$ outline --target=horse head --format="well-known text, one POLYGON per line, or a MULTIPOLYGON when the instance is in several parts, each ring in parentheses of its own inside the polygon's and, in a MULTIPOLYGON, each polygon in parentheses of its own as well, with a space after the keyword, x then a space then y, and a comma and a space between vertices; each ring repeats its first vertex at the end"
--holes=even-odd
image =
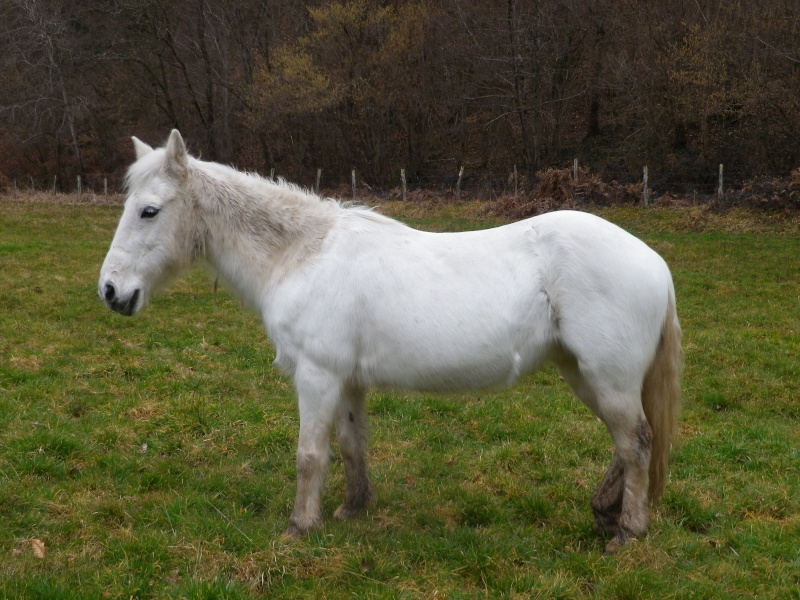
POLYGON ((194 255, 192 203, 188 185, 191 161, 180 133, 173 129, 165 147, 156 149, 133 137, 136 159, 127 174, 127 197, 119 224, 100 272, 98 293, 110 309, 130 317, 143 308, 156 290, 165 285, 190 263, 194 255))

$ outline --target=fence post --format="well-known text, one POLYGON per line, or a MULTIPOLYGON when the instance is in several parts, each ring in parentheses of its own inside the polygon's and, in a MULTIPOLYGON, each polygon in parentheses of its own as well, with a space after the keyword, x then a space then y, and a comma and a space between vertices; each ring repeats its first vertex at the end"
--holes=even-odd
POLYGON ((355 169, 352 169, 351 173, 352 191, 352 195, 353 201, 356 201, 356 173, 355 169))
POLYGON ((723 165, 721 162, 719 165, 718 188, 717 193, 720 198, 723 196, 723 165))
POLYGON ((270 180, 274 182, 275 180, 275 169, 273 166, 270 171, 270 177, 269 175, 270 180))
POLYGON ((82 194, 81 177, 80 175, 77 175, 77 191, 79 198, 82 194))
POLYGON ((457 203, 460 203, 461 199, 460 189, 462 177, 463 176, 464 168, 462 165, 460 168, 458 177, 456 185, 456 193, 457 203))
POLYGON ((33 191, 35 191, 35 184, 33 176, 30 176, 30 189, 33 191))
POLYGON ((573 176, 574 184, 577 185, 578 183, 578 159, 574 157, 573 164, 573 176))
POLYGON ((57 181, 57 175, 54 175, 53 184, 53 193, 54 197, 56 195, 57 181))
POLYGON ((649 203, 648 180, 648 167, 644 165, 643 170, 643 205, 645 208, 649 207, 649 203))
POLYGON ((316 175, 315 189, 315 193, 319 194, 321 176, 322 170, 321 168, 317 168, 316 175))
POLYGON ((104 196, 106 197, 108 196, 108 192, 107 177, 104 177, 104 196))
POLYGON ((402 188, 402 199, 404 203, 407 198, 407 187, 405 170, 403 167, 400 171, 401 182, 402 188))
POLYGON ((514 192, 514 196, 516 199, 518 192, 518 175, 517 166, 515 163, 513 171, 514 192))

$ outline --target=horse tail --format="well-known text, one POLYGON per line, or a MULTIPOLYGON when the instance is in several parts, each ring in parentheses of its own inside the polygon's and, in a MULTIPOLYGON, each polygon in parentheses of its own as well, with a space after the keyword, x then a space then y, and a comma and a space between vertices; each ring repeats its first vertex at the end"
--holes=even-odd
POLYGON ((663 494, 668 470, 668 463, 671 440, 675 430, 681 402, 681 390, 680 385, 683 357, 681 346, 681 330, 677 316, 674 290, 670 289, 667 311, 662 327, 661 337, 653 360, 644 378, 642 389, 642 404, 645 415, 652 431, 651 455, 649 469, 649 495, 651 502, 655 503, 663 494))

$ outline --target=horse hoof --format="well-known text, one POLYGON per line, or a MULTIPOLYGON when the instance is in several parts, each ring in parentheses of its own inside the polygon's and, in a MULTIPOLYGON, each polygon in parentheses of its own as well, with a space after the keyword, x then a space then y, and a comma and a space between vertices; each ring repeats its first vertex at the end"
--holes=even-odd
POLYGON ((282 538, 289 540, 296 540, 302 538, 305 534, 305 532, 300 530, 295 524, 290 524, 288 528, 282 533, 282 538))
POLYGON ((332 518, 339 520, 348 520, 359 516, 363 513, 365 509, 361 508, 357 508, 349 507, 345 504, 341 504, 335 511, 332 518))
POLYGON ((627 536, 622 536, 618 534, 612 540, 607 543, 604 550, 604 555, 611 555, 616 554, 620 550, 627 546, 630 539, 632 539, 627 536))

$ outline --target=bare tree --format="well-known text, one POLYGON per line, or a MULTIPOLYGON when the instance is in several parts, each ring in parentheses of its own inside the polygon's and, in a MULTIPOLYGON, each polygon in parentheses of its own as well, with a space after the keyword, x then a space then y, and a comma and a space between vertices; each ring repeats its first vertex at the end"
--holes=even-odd
POLYGON ((170 127, 179 127, 203 157, 253 168, 274 166, 302 180, 318 167, 345 175, 353 166, 374 183, 394 181, 400 167, 413 177, 453 175, 465 164, 469 173, 509 173, 516 165, 529 175, 545 166, 568 163, 576 156, 595 169, 637 177, 646 161, 656 182, 666 172, 678 179, 698 181, 718 162, 726 162, 732 173, 788 172, 800 159, 800 9, 790 0, 727 2, 720 0, 603 0, 595 3, 582 0, 343 0, 332 3, 278 0, 6 0, 0 4, 0 177, 33 175, 121 173, 130 156, 125 140, 133 133, 157 140, 170 127))
POLYGON ((92 101, 79 84, 79 73, 89 60, 77 41, 79 34, 76 29, 82 19, 81 11, 74 6, 66 7, 60 2, 45 0, 9 0, 0 13, 0 20, 5 31, 1 48, 3 95, 0 99, 0 112, 13 126, 26 145, 48 138, 60 162, 62 146, 66 143, 72 153, 76 170, 80 175, 86 172, 82 151, 81 136, 92 101))

